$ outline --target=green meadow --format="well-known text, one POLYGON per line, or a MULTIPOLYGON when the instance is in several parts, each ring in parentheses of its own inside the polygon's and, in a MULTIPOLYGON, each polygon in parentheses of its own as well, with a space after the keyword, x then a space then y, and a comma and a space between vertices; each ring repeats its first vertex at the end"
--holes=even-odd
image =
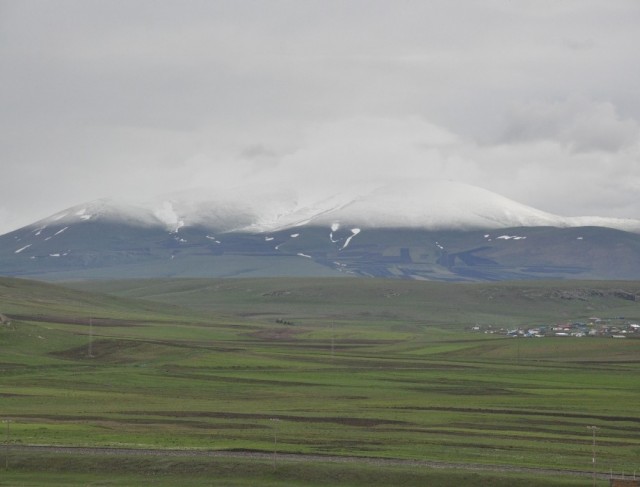
POLYGON ((2 278, 0 286, 0 398, 1 434, 0 485, 177 485, 244 485, 587 485, 592 477, 570 476, 569 471, 592 472, 593 425, 597 427, 596 446, 598 485, 608 485, 608 473, 631 475, 640 468, 640 339, 599 337, 515 338, 470 331, 474 325, 514 328, 586 320, 595 316, 615 322, 640 321, 640 304, 629 297, 640 293, 640 282, 585 282, 462 284, 356 279, 278 279, 113 281, 72 283, 65 286, 2 278), (32 445, 181 450, 198 452, 194 457, 133 456, 122 457, 64 452, 36 453, 22 447, 32 445), (274 452, 277 462, 248 456, 212 457, 209 452, 274 452), (436 469, 421 463, 428 461, 469 467, 436 469), (513 467, 549 469, 548 474, 511 471, 513 467), (310 454, 309 461, 286 460, 285 454, 310 454), (375 463, 374 459, 407 461, 401 464, 375 463))

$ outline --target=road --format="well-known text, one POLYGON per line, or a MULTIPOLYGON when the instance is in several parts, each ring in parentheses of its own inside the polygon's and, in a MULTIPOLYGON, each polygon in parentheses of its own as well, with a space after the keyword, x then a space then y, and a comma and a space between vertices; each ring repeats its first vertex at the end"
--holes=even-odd
MULTIPOLYGON (((592 472, 588 471, 567 470, 503 465, 491 465, 467 463, 458 463, 438 461, 364 457, 303 454, 277 453, 277 462, 342 463, 358 463, 383 467, 388 466, 417 467, 437 469, 449 469, 474 471, 519 473, 554 476, 592 477, 592 472)), ((169 457, 205 457, 261 460, 266 461, 272 461, 274 457, 274 452, 257 452, 235 451, 179 449, 142 449, 95 447, 38 446, 14 445, 10 447, 12 452, 39 453, 60 453, 70 455, 148 456, 169 457)), ((610 474, 597 474, 598 479, 608 479, 610 474)))

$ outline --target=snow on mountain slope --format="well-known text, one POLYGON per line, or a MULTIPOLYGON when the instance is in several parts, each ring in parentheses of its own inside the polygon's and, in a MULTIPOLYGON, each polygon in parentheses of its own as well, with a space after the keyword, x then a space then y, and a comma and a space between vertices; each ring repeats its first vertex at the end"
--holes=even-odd
POLYGON ((540 211, 483 189, 466 184, 446 181, 418 182, 382 187, 356 199, 344 207, 315 219, 314 223, 330 224, 334 222, 365 227, 382 228, 418 228, 439 229, 502 228, 522 226, 567 226, 566 220, 561 217, 540 211))
POLYGON ((56 213, 51 216, 38 221, 30 226, 35 227, 34 233, 38 235, 49 226, 58 226, 63 224, 67 225, 85 221, 98 220, 117 221, 145 227, 152 226, 157 226, 162 223, 160 219, 154 215, 150 209, 142 206, 122 202, 107 198, 104 198, 75 206, 56 213))
MULTIPOLYGON (((225 193, 213 193, 209 190, 185 191, 170 196, 172 206, 177 212, 168 223, 173 226, 180 222, 185 225, 199 225, 225 231, 268 232, 286 228, 308 225, 330 226, 337 223, 367 228, 386 228, 465 229, 485 228, 489 229, 525 226, 551 226, 555 227, 602 226, 640 233, 640 220, 593 217, 564 217, 538 210, 487 190, 464 183, 449 181, 413 181, 392 185, 360 185, 341 192, 315 195, 299 194, 292 188, 285 191, 258 186, 235 188, 225 193)), ((161 204, 167 206, 165 199, 161 204)))
POLYGON ((239 231, 249 233, 269 232, 293 227, 310 226, 326 226, 333 229, 339 224, 360 228, 483 229, 550 226, 555 227, 599 226, 640 233, 640 220, 593 217, 563 217, 535 209, 479 187, 452 181, 416 181, 408 183, 373 187, 369 186, 355 187, 348 191, 315 195, 299 194, 292 188, 284 190, 258 186, 231 188, 223 192, 204 189, 182 191, 144 202, 130 204, 104 199, 70 208, 38 222, 31 226, 36 234, 48 226, 67 226, 71 224, 102 219, 147 227, 162 227, 171 232, 178 232, 181 228, 199 226, 219 232, 239 231))
POLYGON ((567 223, 567 227, 587 227, 585 226, 612 228, 615 229, 635 233, 640 233, 640 221, 633 219, 611 218, 592 216, 587 216, 585 217, 567 217, 564 219, 567 223))

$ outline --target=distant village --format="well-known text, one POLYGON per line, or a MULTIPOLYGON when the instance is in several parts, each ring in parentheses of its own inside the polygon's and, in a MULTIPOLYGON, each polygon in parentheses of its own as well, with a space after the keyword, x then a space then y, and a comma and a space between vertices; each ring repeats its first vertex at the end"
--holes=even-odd
POLYGON ((627 320, 623 317, 605 319, 596 317, 592 317, 586 322, 571 322, 540 326, 520 326, 516 328, 509 329, 490 325, 485 326, 477 325, 471 327, 471 332, 501 335, 512 337, 537 338, 548 337, 604 337, 621 339, 628 338, 640 338, 640 324, 627 320))

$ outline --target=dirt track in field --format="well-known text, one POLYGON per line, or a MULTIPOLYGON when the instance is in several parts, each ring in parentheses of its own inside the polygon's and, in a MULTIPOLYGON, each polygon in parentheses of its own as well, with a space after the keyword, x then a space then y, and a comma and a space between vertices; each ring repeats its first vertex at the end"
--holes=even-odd
MULTIPOLYGON (((572 470, 511 466, 507 465, 490 465, 422 460, 416 460, 384 458, 303 454, 277 453, 275 458, 279 462, 363 464, 381 467, 390 466, 423 468, 477 471, 504 473, 519 473, 550 476, 592 477, 592 472, 572 470)), ((195 450, 185 449, 176 450, 166 449, 136 449, 120 448, 86 447, 40 446, 14 445, 10 451, 29 453, 57 453, 69 455, 125 456, 183 457, 188 458, 205 457, 239 459, 244 460, 253 459, 263 461, 274 461, 274 453, 246 451, 195 450)), ((597 474, 597 478, 602 479, 610 478, 610 474, 597 474)))

